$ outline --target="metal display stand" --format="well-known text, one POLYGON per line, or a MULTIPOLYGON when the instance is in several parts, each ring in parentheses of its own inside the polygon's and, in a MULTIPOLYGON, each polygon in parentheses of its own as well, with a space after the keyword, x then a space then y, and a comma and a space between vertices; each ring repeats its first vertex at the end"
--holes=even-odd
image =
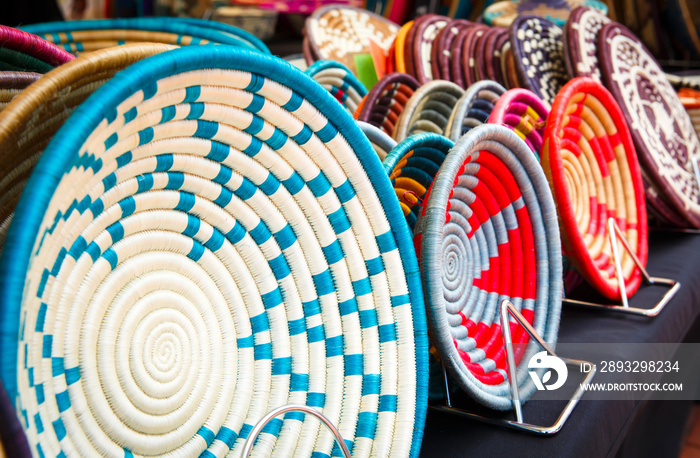
POLYGON ((444 412, 487 423, 542 435, 553 435, 560 431, 583 395, 584 391, 582 387, 591 382, 597 370, 596 365, 591 362, 559 357, 538 334, 510 301, 505 300, 501 303, 500 318, 504 344, 508 363, 508 371, 513 405, 515 412, 515 420, 510 420, 476 414, 468 411, 453 407, 450 397, 450 386, 446 372, 443 365, 443 370, 446 392, 446 406, 429 406, 432 410, 444 412), (560 359, 567 365, 581 366, 583 364, 589 364, 591 369, 587 372, 585 377, 552 426, 541 426, 525 422, 523 415, 512 341, 509 323, 509 315, 513 317, 525 330, 547 353, 560 359))
POLYGON ((286 405, 274 409, 267 414, 254 426, 245 442, 242 457, 247 458, 249 457, 256 439, 264 427, 274 418, 282 414, 293 411, 298 411, 315 416, 332 432, 344 458, 351 458, 350 452, 338 429, 321 413, 310 407, 303 405, 286 405))
POLYGON ((577 300, 568 298, 564 298, 562 302, 568 304, 592 308, 602 309, 612 311, 653 317, 658 315, 679 290, 681 285, 678 281, 667 278, 654 277, 650 276, 636 255, 621 231, 613 217, 608 219, 608 234, 612 249, 612 257, 615 264, 615 270, 621 294, 622 304, 603 304, 577 300), (669 289, 662 298, 654 307, 649 309, 645 308, 630 307, 626 292, 625 281, 622 272, 620 251, 617 241, 619 239, 641 273, 644 281, 648 285, 656 285, 669 287, 669 289))

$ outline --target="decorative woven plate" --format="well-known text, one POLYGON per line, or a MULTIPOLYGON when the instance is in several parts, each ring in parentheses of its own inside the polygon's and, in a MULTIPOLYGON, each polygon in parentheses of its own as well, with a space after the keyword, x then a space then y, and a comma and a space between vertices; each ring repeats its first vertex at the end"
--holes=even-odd
POLYGON ((0 25, 0 61, 0 71, 25 71, 41 73, 45 73, 58 66, 73 59, 72 55, 35 35, 13 28, 0 25))
POLYGON ((501 69, 505 82, 504 86, 508 89, 516 88, 520 87, 520 84, 516 67, 515 59, 510 39, 504 42, 501 52, 501 69))
POLYGON ((487 122, 503 125, 512 129, 525 141, 539 159, 545 128, 550 109, 540 98, 530 91, 516 88, 508 91, 498 98, 487 122))
POLYGON ((570 16, 564 27, 564 58, 567 68, 567 72, 570 78, 585 76, 594 78, 598 82, 602 81, 597 54, 598 44, 598 35, 603 26, 611 21, 608 17, 597 10, 587 7, 578 7, 572 11, 570 16))
MULTIPOLYGON (((526 144, 510 130, 502 126, 487 124, 472 129, 457 142, 444 161, 433 182, 414 232, 414 243, 419 251, 420 264, 428 310, 428 323, 432 342, 438 350, 440 357, 464 391, 488 407, 501 410, 512 408, 499 316, 501 300, 509 299, 547 342, 556 343, 561 308, 562 286, 561 243, 554 202, 544 172, 526 144)), ((529 340, 522 328, 511 322, 511 329, 518 361, 518 377, 522 399, 527 399, 536 389, 527 373, 529 356, 540 349, 537 345, 523 345, 529 340)))
POLYGON ((487 122, 490 114, 499 98, 506 90, 504 87, 494 81, 484 80, 471 85, 468 89, 457 102, 448 121, 448 125, 445 132, 445 136, 456 142, 462 136, 472 128, 487 122))
POLYGON ((467 36, 471 33, 470 30, 475 27, 481 27, 481 25, 476 25, 462 28, 457 34, 452 42, 450 50, 450 57, 449 61, 450 77, 449 81, 451 81, 461 87, 466 87, 466 77, 462 63, 463 55, 464 42, 467 36))
POLYGON ((604 82, 620 105, 630 128, 640 163, 651 183, 664 197, 675 211, 685 217, 692 226, 700 228, 700 190, 693 171, 692 161, 700 161, 700 143, 688 115, 662 70, 643 44, 628 30, 619 24, 611 23, 602 28, 599 35, 599 58, 604 82))
POLYGON ((241 30, 242 38, 213 28, 197 26, 192 23, 184 22, 167 18, 122 18, 118 19, 89 20, 54 22, 26 26, 22 29, 35 34, 75 54, 82 52, 97 50, 132 42, 148 42, 178 45, 205 44, 209 43, 226 44, 237 46, 269 53, 266 47, 262 50, 254 46, 250 40, 251 35, 241 30))
POLYGON ((457 19, 451 21, 439 31, 434 41, 432 48, 432 60, 431 58, 432 73, 435 79, 452 80, 450 68, 451 54, 451 50, 459 32, 475 25, 475 23, 462 19, 457 19))
POLYGON ((387 133, 375 126, 366 122, 361 121, 357 121, 357 124, 368 139, 372 145, 380 160, 384 160, 388 153, 390 151, 396 146, 397 142, 390 136, 387 133))
POLYGON ((314 63, 305 72, 330 92, 350 113, 354 113, 362 99, 367 93, 367 89, 354 75, 349 69, 339 62, 326 60, 322 60, 314 63))
POLYGON ((423 200, 448 152, 454 145, 452 141, 441 135, 430 133, 421 133, 407 138, 402 141, 391 150, 383 160, 383 166, 391 181, 410 229, 413 230, 419 214, 423 200))
POLYGON ((495 27, 491 27, 485 36, 484 52, 483 53, 484 59, 478 59, 478 63, 483 60, 485 75, 483 79, 492 80, 503 84, 502 74, 500 67, 500 57, 501 47, 498 43, 503 39, 507 40, 509 33, 507 28, 495 27))
POLYGON ((548 20, 533 15, 524 15, 519 17, 511 24, 510 33, 513 55, 521 87, 531 90, 546 102, 551 104, 560 89, 568 80, 563 51, 564 46, 561 27, 548 20))
POLYGON ((482 59, 486 56, 476 56, 476 51, 477 43, 488 29, 487 26, 480 25, 469 28, 467 33, 466 33, 462 42, 462 50, 460 62, 464 79, 465 88, 467 88, 478 81, 478 77, 476 65, 476 59, 482 59))
POLYGON ((317 9, 306 21, 306 29, 310 47, 318 58, 339 61, 356 73, 354 58, 355 54, 370 54, 370 39, 385 51, 389 49, 399 30, 399 26, 381 16, 372 13, 363 9, 334 5, 329 5, 317 9))
POLYGON ((432 69, 432 56, 433 42, 440 31, 446 26, 449 21, 448 17, 437 15, 430 14, 423 15, 416 19, 413 26, 409 32, 406 45, 413 53, 413 70, 412 74, 422 85, 437 78, 434 75, 432 69))
MULTIPOLYGON (((609 299, 620 300, 620 291, 607 232, 608 218, 613 217, 644 266, 647 258, 647 221, 642 180, 636 154, 624 116, 614 98, 601 84, 590 78, 577 78, 566 84, 555 100, 547 124, 541 156, 542 166, 551 184, 559 213, 565 253, 574 266, 595 289, 609 299)), ((626 250, 620 250, 622 257, 621 262, 628 298, 635 293, 640 283, 641 275, 626 250)))
POLYGON ((373 88, 369 92, 363 102, 358 114, 358 120, 367 122, 380 128, 389 135, 393 135, 398 119, 405 107, 408 101, 420 85, 416 79, 410 75, 403 73, 393 73, 386 76, 377 82, 373 88))
MULTIPOLYGON (((496 77, 492 79, 498 82, 507 88, 509 87, 508 82, 508 78, 506 74, 505 63, 505 55, 504 53, 510 50, 510 36, 509 29, 502 29, 501 33, 497 35, 493 44, 493 51, 491 59, 493 70, 496 77)), ((517 80, 517 75, 515 79, 517 80)))
POLYGON ((405 73, 410 73, 407 69, 407 61, 409 61, 412 66, 412 53, 406 46, 406 38, 413 25, 414 21, 409 21, 400 28, 390 49, 393 48, 395 52, 393 52, 395 64, 394 72, 405 73))
POLYGON ((430 132, 445 135, 449 118, 458 100, 464 93, 463 89, 450 81, 436 80, 423 85, 412 95, 398 119, 393 136, 398 142, 412 135, 423 132, 430 132))
POLYGON ((42 77, 37 83, 27 88, 10 103, 0 114, 0 253, 3 249, 3 245, 13 213, 27 180, 46 145, 74 110, 78 106, 94 91, 124 68, 137 61, 157 53, 173 49, 165 44, 143 44, 127 45, 117 48, 95 52, 88 56, 83 56, 60 66, 42 77))
POLYGON ((0 71, 0 111, 5 108, 10 101, 27 87, 41 77, 42 75, 38 73, 28 72, 0 71))
POLYGON ((597 0, 512 0, 510 1, 500 1, 493 4, 486 8, 483 15, 483 19, 487 24, 492 25, 506 27, 510 26, 519 16, 526 15, 532 15, 544 18, 555 23, 559 26, 563 26, 569 17, 572 10, 580 6, 586 6, 599 10, 602 14, 607 14, 608 8, 606 4, 597 0))
MULTIPOLYGON (((378 158, 350 115, 316 82, 281 59, 228 46, 202 46, 177 49, 134 64, 107 83, 79 108, 47 148, 22 195, 1 261, 0 288, 0 362, 4 386, 20 411, 27 412, 26 434, 35 452, 93 455, 187 455, 239 453, 252 426, 270 409, 290 403, 318 408, 340 431, 353 454, 367 456, 418 456, 427 398, 427 343, 423 303, 414 249, 397 201, 378 158)), ((301 415, 285 415, 264 429, 252 453, 267 457, 273 449, 284 455, 336 454, 331 433, 301 415)))

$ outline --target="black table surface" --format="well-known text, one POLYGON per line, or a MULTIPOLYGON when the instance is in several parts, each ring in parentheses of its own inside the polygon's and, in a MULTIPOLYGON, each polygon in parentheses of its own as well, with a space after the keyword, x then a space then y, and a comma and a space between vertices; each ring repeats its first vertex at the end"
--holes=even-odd
MULTIPOLYGON (((436 411, 429 411, 420 457, 473 456, 477 454, 492 457, 551 456, 594 457, 613 456, 624 446, 626 437, 635 422, 642 422, 641 415, 656 415, 660 412, 684 412, 678 401, 615 401, 587 400, 585 394, 558 435, 540 436, 482 423, 436 411)), ((605 343, 612 349, 616 343, 663 343, 700 342, 700 235, 671 232, 652 231, 650 235, 648 269, 650 275, 670 278, 680 281, 681 287, 677 294, 660 314, 655 318, 589 309, 567 305, 563 305, 559 342, 588 344, 605 343)), ((525 421, 546 426, 553 424, 566 401, 531 401, 522 408, 525 421)), ((631 307, 651 308, 663 295, 665 290, 658 286, 642 287, 630 300, 631 307)), ((585 284, 573 292, 570 297, 583 298, 596 296, 585 284)), ((663 431, 664 427, 679 429, 677 424, 666 424, 653 433, 661 436, 674 434, 678 431, 663 431)), ((564 356, 585 360, 588 355, 560 354, 564 356)), ((475 410, 475 406, 466 401, 467 410, 475 410)), ((674 452, 668 450, 661 456, 674 456, 674 452)), ((459 407, 466 407, 464 399, 459 407)))

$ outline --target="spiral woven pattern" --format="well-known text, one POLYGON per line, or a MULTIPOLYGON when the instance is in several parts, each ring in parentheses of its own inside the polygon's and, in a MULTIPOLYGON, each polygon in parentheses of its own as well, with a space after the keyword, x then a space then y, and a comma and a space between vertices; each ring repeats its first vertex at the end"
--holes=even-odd
POLYGON ((442 135, 445 134, 450 116, 458 100, 464 93, 463 89, 449 81, 436 80, 423 85, 414 93, 408 101, 398 120, 393 136, 398 142, 412 135, 423 132, 430 132, 442 135))
MULTIPOLYGON (((414 232, 414 243, 420 254, 419 259, 428 308, 428 321, 432 342, 438 350, 441 359, 465 392, 488 407, 501 410, 512 408, 499 315, 502 300, 509 299, 547 342, 556 343, 561 307, 562 282, 561 245, 554 202, 544 172, 526 144, 511 130, 495 124, 486 124, 474 128, 461 138, 447 156, 433 182, 414 232)), ((526 362, 517 366, 521 397, 526 400, 536 389, 527 373, 527 360, 540 347, 528 343, 528 337, 521 327, 510 322, 517 360, 526 362)))
POLYGON ((98 51, 86 56, 82 56, 53 70, 24 90, 0 114, 0 252, 2 252, 4 242, 15 208, 26 183, 43 150, 49 141, 75 109, 98 88, 125 67, 141 59, 173 48, 167 45, 151 44, 139 44, 98 51))
POLYGON ((33 34, 20 30, 2 25, 0 25, 0 70, 7 71, 25 71, 45 73, 55 67, 73 59, 74 57, 60 48, 33 34))
POLYGON ((413 230, 421 209, 424 198, 448 151, 454 146, 453 142, 441 135, 430 133, 420 133, 407 138, 394 147, 387 155, 383 161, 384 168, 391 181, 410 229, 413 230))
POLYGON ((399 30, 399 26, 381 16, 370 12, 363 9, 337 5, 329 5, 317 9, 306 20, 306 32, 311 55, 319 59, 327 59, 341 62, 352 71, 355 72, 354 54, 368 54, 370 50, 370 39, 386 52, 390 48, 399 30))
POLYGON ((505 88, 494 81, 484 80, 476 83, 470 86, 457 102, 448 121, 445 135, 453 141, 457 141, 460 137, 471 129, 486 122, 500 96, 506 92, 505 88))
MULTIPOLYGON (((608 218, 614 218, 642 264, 646 264, 648 250, 647 241, 647 221, 642 180, 639 166, 628 128, 621 111, 611 94, 599 83, 592 79, 581 77, 567 83, 555 100, 546 128, 541 162, 552 187, 560 217, 565 252, 575 267, 596 290, 609 299, 620 300, 620 287, 616 277, 607 230, 608 218)), ((639 287, 641 275, 626 250, 620 250, 622 267, 627 296, 631 297, 639 287)))
POLYGON ((602 28, 599 35, 599 59, 604 82, 620 105, 630 129, 639 160, 650 185, 657 190, 667 206, 687 220, 688 225, 700 228, 700 187, 694 173, 692 163, 700 160, 700 141, 693 128, 692 122, 673 88, 656 60, 637 37, 621 25, 611 22, 602 28))
POLYGON ((510 128, 525 141, 538 158, 542 147, 544 133, 550 109, 540 98, 530 91, 523 89, 511 89, 503 94, 497 101, 488 119, 489 123, 500 124, 510 128))
MULTIPOLYGON (((148 42, 174 45, 215 44, 227 44, 268 53, 270 52, 263 44, 261 48, 253 36, 242 30, 235 34, 207 26, 208 21, 185 21, 168 18, 123 18, 119 19, 107 19, 53 22, 24 26, 23 30, 35 34, 73 54, 101 49, 136 42, 148 42)), ((235 30, 234 26, 226 29, 235 30)))
POLYGON ((338 62, 326 60, 322 60, 314 63, 305 72, 326 89, 351 113, 355 112, 363 98, 367 93, 367 89, 354 75, 349 69, 342 64, 338 62))
POLYGON ((410 75, 402 73, 392 73, 384 77, 377 82, 367 95, 359 110, 358 116, 358 120, 367 122, 380 128, 389 135, 393 135, 398 119, 408 102, 420 85, 418 81, 410 75))
MULTIPOLYGON (((551 104, 561 88, 569 79, 566 68, 563 51, 563 30, 556 24, 546 19, 531 15, 522 15, 513 21, 510 27, 510 38, 515 66, 521 87, 528 89, 546 102, 551 104)), ((509 84, 509 89, 517 86, 510 85, 509 84)))
MULTIPOLYGON (((378 198, 392 191, 375 153, 348 113, 318 84, 283 60, 226 46, 179 48, 133 65, 100 89, 72 115, 76 120, 57 134, 32 175, 18 208, 1 262, 2 324, 0 345, 3 382, 20 411, 27 411, 26 433, 35 450, 54 455, 60 451, 105 456, 180 454, 186 455, 239 453, 251 427, 272 408, 292 403, 316 407, 337 426, 355 456, 417 456, 426 407, 427 339, 415 254, 396 200, 378 198)), ((265 427, 253 453, 263 455, 330 456, 334 451, 332 435, 316 422, 291 413, 265 427)))

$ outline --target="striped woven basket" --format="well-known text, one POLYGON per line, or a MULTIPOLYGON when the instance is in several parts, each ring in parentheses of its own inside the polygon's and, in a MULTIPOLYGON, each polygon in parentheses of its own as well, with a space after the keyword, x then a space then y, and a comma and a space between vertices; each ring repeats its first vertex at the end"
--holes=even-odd
POLYGON ((5 238, 15 208, 26 183, 44 148, 70 115, 86 98, 118 72, 135 62, 156 53, 171 49, 171 46, 154 44, 137 44, 99 51, 82 56, 48 73, 34 84, 27 88, 8 105, 0 114, 0 252, 2 252, 5 238))
MULTIPOLYGON (((643 265, 647 259, 647 217, 640 169, 630 133, 619 105, 605 87, 591 78, 579 77, 566 84, 555 100, 546 127, 541 162, 550 182, 558 208, 565 253, 574 266, 591 285, 606 298, 619 301, 621 297, 607 231, 608 218, 613 217, 643 265)), ((620 250, 622 267, 627 296, 631 297, 640 285, 641 275, 626 250, 620 250)))
POLYGON ((433 14, 426 14, 418 17, 409 31, 407 35, 404 53, 408 52, 412 53, 412 59, 406 59, 407 71, 417 79, 422 85, 433 80, 439 79, 439 74, 433 73, 433 50, 434 42, 439 32, 449 23, 449 17, 433 14))
POLYGON ((387 155, 398 143, 386 133, 373 125, 362 121, 357 121, 357 124, 368 139, 372 145, 380 160, 384 160, 387 155))
POLYGON ((505 88, 495 81, 483 80, 471 85, 457 102, 449 118, 445 135, 452 140, 456 141, 472 128, 485 123, 488 119, 497 101, 502 94, 506 92, 505 88))
POLYGON ((0 111, 8 105, 10 101, 20 93, 28 86, 34 82, 42 76, 42 74, 31 72, 0 71, 0 111))
POLYGON ((382 163, 386 172, 390 179, 410 229, 414 229, 425 196, 447 153, 455 144, 444 136, 431 133, 421 133, 407 138, 394 147, 387 155, 382 163))
POLYGON ((348 68, 339 62, 327 60, 320 60, 311 65, 306 71, 306 74, 310 76, 326 89, 351 113, 355 112, 364 96, 367 94, 367 89, 354 75, 348 68))
POLYGON ((0 25, 0 71, 9 71, 46 73, 55 67, 73 59, 74 57, 60 48, 46 41, 35 35, 10 27, 0 25))
POLYGON ((488 119, 488 123, 500 124, 510 128, 525 141, 538 158, 542 147, 544 131, 550 111, 549 106, 536 95, 529 90, 516 88, 505 92, 497 101, 488 119))
MULTIPOLYGON (((442 163, 423 205, 421 214, 414 231, 414 244, 419 252, 420 266, 428 309, 428 322, 432 343, 439 352, 440 358, 463 390, 485 406, 500 410, 512 408, 499 315, 501 301, 510 300, 546 341, 555 344, 557 337, 561 308, 562 286, 561 242, 554 203, 544 172, 526 144, 510 129, 495 124, 487 124, 473 128, 458 141, 442 163)), ((536 389, 527 373, 527 361, 540 347, 528 341, 528 333, 511 321, 521 398, 527 399, 536 389)))
POLYGON ((392 73, 380 79, 368 93, 358 109, 357 120, 367 122, 380 128, 389 135, 393 135, 398 119, 409 100, 421 84, 414 77, 403 73, 392 73))
POLYGON ((412 95, 398 119, 393 135, 398 142, 412 135, 424 132, 429 132, 444 135, 452 112, 460 97, 464 94, 464 90, 452 82, 440 80, 436 80, 423 85, 412 95))
MULTIPOLYGON (((427 337, 423 299, 411 238, 387 178, 374 151, 349 114, 316 82, 279 58, 226 46, 183 47, 139 62, 120 73, 82 104, 51 142, 34 171, 20 201, 0 263, 0 364, 4 386, 27 418, 26 433, 35 453, 116 456, 176 454, 184 456, 238 454, 254 424, 274 407, 299 403, 320 410, 340 431, 354 456, 418 456, 427 400, 427 337)), ((332 435, 315 420, 292 413, 270 422, 258 438, 253 454, 336 456, 332 435)))
POLYGON ((393 71, 395 72, 408 74, 407 65, 407 61, 412 61, 413 57, 411 52, 407 49, 406 42, 408 34, 413 26, 414 21, 409 21, 402 26, 397 33, 395 38, 390 47, 389 56, 393 55, 394 60, 393 65, 393 71))
POLYGON ((57 45, 74 54, 135 42, 149 42, 176 45, 211 44, 226 44, 269 53, 268 49, 257 40, 253 35, 231 26, 226 27, 228 31, 223 31, 216 26, 208 25, 218 23, 205 21, 191 22, 169 18, 130 18, 72 21, 35 24, 23 27, 26 31, 40 36, 46 40, 57 45), (237 34, 233 34, 230 30, 237 30, 237 34))

